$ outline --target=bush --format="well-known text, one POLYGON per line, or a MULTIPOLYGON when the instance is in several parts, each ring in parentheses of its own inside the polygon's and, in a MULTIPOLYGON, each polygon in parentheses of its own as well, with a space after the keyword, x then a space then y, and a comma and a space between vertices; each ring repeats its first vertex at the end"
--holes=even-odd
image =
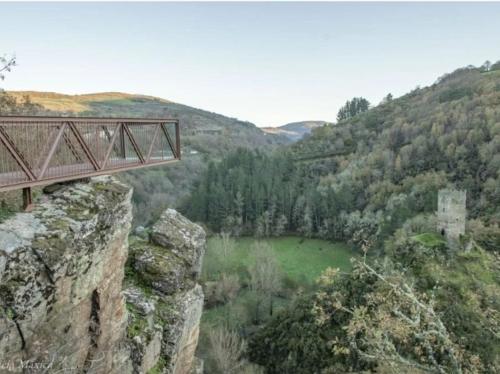
POLYGON ((237 295, 240 289, 239 277, 233 274, 229 275, 223 273, 218 281, 214 282, 207 282, 205 285, 205 289, 206 307, 210 308, 217 305, 224 304, 234 299, 237 295))
POLYGON ((459 87, 457 88, 451 88, 443 92, 439 95, 439 102, 442 103, 462 99, 460 98, 467 97, 467 96, 471 97, 473 93, 471 88, 467 87, 459 87))
POLYGON ((485 225, 483 221, 478 219, 472 220, 467 223, 468 227, 468 231, 471 232, 472 236, 477 243, 483 248, 490 251, 495 251, 500 252, 500 227, 496 224, 488 225, 490 226, 485 225))

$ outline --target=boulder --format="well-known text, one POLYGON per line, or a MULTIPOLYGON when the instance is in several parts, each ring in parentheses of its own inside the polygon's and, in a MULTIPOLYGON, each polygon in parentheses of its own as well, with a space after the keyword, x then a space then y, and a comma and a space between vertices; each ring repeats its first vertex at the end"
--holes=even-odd
POLYGON ((172 209, 167 209, 161 216, 159 220, 152 228, 151 239, 152 243, 159 245, 170 250, 175 254, 186 261, 195 277, 199 276, 201 271, 202 259, 205 251, 206 235, 202 227, 192 222, 176 211, 172 209))

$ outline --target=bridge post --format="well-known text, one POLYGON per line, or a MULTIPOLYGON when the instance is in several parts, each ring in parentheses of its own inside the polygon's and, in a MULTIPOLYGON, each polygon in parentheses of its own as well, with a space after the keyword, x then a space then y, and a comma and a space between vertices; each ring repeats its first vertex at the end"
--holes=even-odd
POLYGON ((31 187, 26 187, 22 189, 23 199, 23 207, 24 211, 28 212, 32 210, 33 208, 32 191, 31 187))
POLYGON ((125 134, 124 125, 122 122, 119 126, 120 136, 120 146, 121 156, 122 156, 124 160, 126 160, 126 156, 125 139, 125 134))

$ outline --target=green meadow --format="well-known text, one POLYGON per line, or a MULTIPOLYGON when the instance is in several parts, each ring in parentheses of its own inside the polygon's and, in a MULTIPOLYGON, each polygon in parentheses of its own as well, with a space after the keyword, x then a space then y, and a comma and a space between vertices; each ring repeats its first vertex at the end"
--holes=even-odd
MULTIPOLYGON (((311 239, 294 236, 287 236, 276 238, 267 238, 260 241, 268 244, 278 264, 283 286, 283 291, 280 296, 275 298, 274 305, 276 312, 287 305, 293 298, 294 294, 305 292, 313 289, 317 278, 328 267, 338 268, 342 271, 349 271, 351 267, 350 258, 356 255, 349 246, 343 243, 333 242, 317 239, 311 239)), ((255 262, 254 253, 254 245, 259 239, 251 237, 234 238, 234 249, 225 257, 221 257, 220 240, 215 237, 208 240, 207 251, 205 255, 202 278, 204 282, 217 281, 222 274, 237 274, 240 281, 241 288, 235 298, 228 303, 205 309, 203 317, 203 325, 216 325, 228 322, 233 325, 246 325, 248 320, 252 302, 252 293, 248 288, 248 268, 255 262)))

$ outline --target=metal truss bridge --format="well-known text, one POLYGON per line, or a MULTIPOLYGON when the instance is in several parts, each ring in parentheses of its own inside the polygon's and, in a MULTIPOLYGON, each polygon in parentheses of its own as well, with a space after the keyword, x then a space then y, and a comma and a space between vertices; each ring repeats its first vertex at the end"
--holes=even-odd
POLYGON ((64 117, 0 117, 0 192, 22 188, 25 207, 31 206, 31 187, 38 186, 147 167, 167 164, 180 160, 181 156, 179 121, 171 119, 143 119, 64 117))

